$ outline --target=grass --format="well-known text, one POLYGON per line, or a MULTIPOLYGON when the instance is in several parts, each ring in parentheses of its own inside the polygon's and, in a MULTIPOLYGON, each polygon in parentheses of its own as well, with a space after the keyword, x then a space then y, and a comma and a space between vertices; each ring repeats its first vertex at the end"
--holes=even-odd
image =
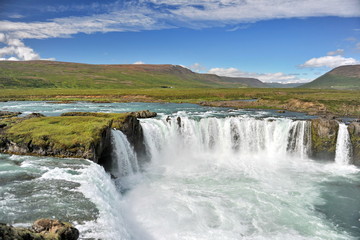
POLYGON ((246 108, 257 108, 286 109, 294 111, 311 112, 316 113, 318 108, 324 108, 327 113, 331 113, 336 115, 360 117, 360 91, 354 90, 311 89, 297 89, 299 88, 285 89, 253 88, 228 88, 224 89, 206 88, 165 88, 129 89, 49 89, 36 88, 32 89, 4 89, 0 91, 0 101, 22 100, 57 101, 82 101, 115 102, 180 102, 195 103, 208 102, 209 105, 214 105, 216 101, 227 101, 243 99, 261 99, 261 101, 246 103, 234 103, 227 106, 246 108), (296 99, 300 104, 292 106, 291 102, 296 99), (308 109, 306 105, 315 105, 308 109))
MULTIPOLYGON (((65 149, 71 152, 75 152, 80 148, 88 150, 99 141, 102 133, 108 127, 115 121, 123 121, 128 114, 124 113, 120 114, 90 113, 87 116, 85 112, 81 114, 72 114, 75 116, 45 117, 41 117, 28 119, 21 121, 13 121, 6 130, 7 137, 12 141, 18 144, 27 144, 31 142, 32 145, 43 147, 47 147, 49 146, 53 149, 65 149)), ((10 121, 9 119, 4 121, 10 121)))

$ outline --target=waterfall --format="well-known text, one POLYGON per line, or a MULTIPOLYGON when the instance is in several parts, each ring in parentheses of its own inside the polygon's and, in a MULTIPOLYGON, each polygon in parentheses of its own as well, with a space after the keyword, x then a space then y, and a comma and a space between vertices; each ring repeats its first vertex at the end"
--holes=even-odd
POLYGON ((148 153, 152 160, 163 158, 164 154, 169 156, 191 154, 201 156, 205 154, 215 154, 222 156, 229 154, 236 154, 240 156, 245 156, 259 153, 268 156, 277 156, 289 154, 302 158, 306 157, 310 149, 310 124, 306 121, 295 121, 288 119, 258 119, 246 117, 210 118, 205 118, 198 120, 191 119, 187 117, 182 117, 180 125, 177 119, 173 118, 171 120, 159 119, 146 119, 141 122, 144 132, 145 143, 148 153))
POLYGON ((346 165, 350 163, 351 159, 351 145, 350 138, 347 125, 343 123, 339 123, 339 127, 337 139, 336 148, 335 158, 335 162, 342 165, 346 165))
POLYGON ((111 172, 116 178, 132 175, 137 172, 138 172, 139 168, 136 154, 128 141, 126 137, 121 131, 117 130, 111 130, 111 139, 113 148, 112 155, 112 167, 111 172))

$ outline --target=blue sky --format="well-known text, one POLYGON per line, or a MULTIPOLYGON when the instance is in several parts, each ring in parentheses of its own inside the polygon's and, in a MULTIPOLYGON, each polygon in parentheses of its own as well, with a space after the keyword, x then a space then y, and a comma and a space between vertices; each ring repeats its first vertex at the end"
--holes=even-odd
POLYGON ((13 0, 0 2, 0 60, 36 60, 41 59, 74 62, 104 64, 130 64, 134 63, 182 65, 194 71, 236 77, 254 77, 266 82, 303 82, 310 81, 337 66, 352 64, 360 64, 360 0, 194 0, 190 1, 182 0, 64 0, 60 1, 46 0, 13 0))

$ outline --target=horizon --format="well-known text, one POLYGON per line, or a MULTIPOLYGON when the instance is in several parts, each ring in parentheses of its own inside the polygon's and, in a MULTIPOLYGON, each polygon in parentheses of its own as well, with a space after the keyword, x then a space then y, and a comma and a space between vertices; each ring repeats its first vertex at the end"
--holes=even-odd
POLYGON ((360 2, 356 0, 306 1, 285 0, 255 1, 216 0, 207 1, 197 0, 189 2, 184 0, 147 0, 125 1, 107 0, 103 1, 91 0, 65 0, 60 3, 39 3, 34 0, 29 1, 25 4, 17 0, 8 3, 1 3, 0 8, 0 60, 26 61, 31 60, 50 60, 89 64, 167 64, 183 66, 195 72, 214 74, 221 76, 255 78, 267 83, 305 83, 313 80, 338 66, 360 64, 360 2))

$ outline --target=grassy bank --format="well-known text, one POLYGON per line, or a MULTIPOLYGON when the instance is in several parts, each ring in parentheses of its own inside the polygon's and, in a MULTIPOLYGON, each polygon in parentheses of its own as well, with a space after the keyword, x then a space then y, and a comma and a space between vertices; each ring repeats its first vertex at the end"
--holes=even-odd
POLYGON ((16 144, 17 148, 22 148, 25 154, 44 155, 51 155, 61 157, 84 157, 93 155, 95 150, 102 140, 105 131, 115 124, 117 128, 126 118, 130 114, 126 113, 113 114, 97 113, 82 113, 81 115, 52 117, 36 117, 28 119, 16 117, 0 119, 0 124, 4 126, 0 130, 0 150, 13 152, 23 153, 15 148, 12 150, 6 147, 10 142, 11 145, 16 144))
POLYGON ((182 102, 198 103, 206 102, 206 104, 214 106, 225 106, 243 108, 260 108, 281 109, 306 112, 314 114, 331 113, 336 115, 347 116, 360 117, 360 92, 348 90, 330 90, 308 89, 278 89, 256 88, 221 89, 197 88, 179 89, 175 88, 171 89, 156 88, 140 89, 37 89, 2 89, 0 93, 0 101, 22 100, 63 101, 85 101, 108 102, 182 102), (239 102, 232 100, 249 99, 253 99, 253 97, 260 100, 253 102, 239 102))

